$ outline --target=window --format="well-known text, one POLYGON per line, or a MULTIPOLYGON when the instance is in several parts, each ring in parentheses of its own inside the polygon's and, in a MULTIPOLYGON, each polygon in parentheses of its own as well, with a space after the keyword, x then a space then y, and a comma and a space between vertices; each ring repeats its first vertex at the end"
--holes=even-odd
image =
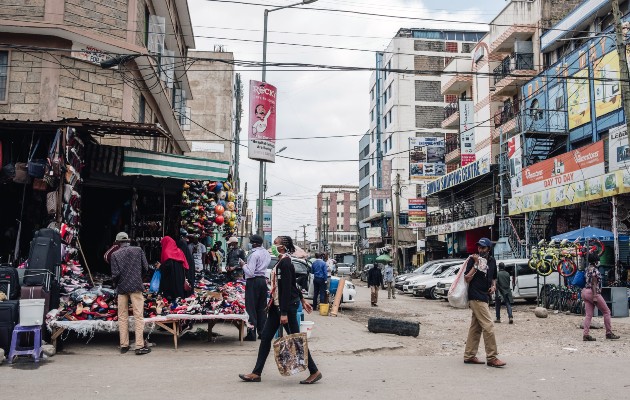
POLYGON ((383 119, 383 124, 385 129, 387 129, 388 125, 388 121, 387 116, 386 114, 383 119))
POLYGON ((392 111, 391 109, 388 113, 389 117, 388 117, 390 125, 392 122, 392 111))
POLYGON ((139 104, 139 113, 138 120, 141 124, 145 122, 146 108, 146 101, 143 95, 140 95, 139 104))
POLYGON ((155 15, 150 15, 149 19, 147 37, 147 48, 149 52, 159 55, 163 55, 164 49, 165 32, 166 18, 155 15))
POLYGON ((391 99, 392 93, 392 86, 390 85, 388 89, 388 99, 391 99))
POLYGON ((0 102, 6 102, 7 100, 8 79, 9 59, 9 51, 0 51, 0 102))
POLYGON ((373 108, 370 112, 370 122, 373 122, 374 120, 374 110, 373 108))
POLYGON ((449 94, 450 95, 445 95, 445 102, 451 104, 449 103, 453 103, 457 102, 458 98, 457 95, 449 94))
POLYGON ((457 42, 445 42, 445 50, 446 52, 457 53, 458 51, 458 46, 457 42))
POLYGON ((374 100, 374 89, 373 87, 370 91, 370 99, 373 100, 374 100))

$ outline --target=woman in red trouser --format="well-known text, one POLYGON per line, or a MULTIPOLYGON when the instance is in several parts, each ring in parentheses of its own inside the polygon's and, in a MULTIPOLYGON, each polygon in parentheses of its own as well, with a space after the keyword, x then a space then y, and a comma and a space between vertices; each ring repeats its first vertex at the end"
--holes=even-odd
POLYGON ((586 281, 585 287, 582 291, 582 297, 585 303, 585 307, 586 315, 584 320, 583 341, 595 341, 596 339, 589 334, 590 325, 594 312, 595 305, 604 316, 604 323, 606 331, 606 338, 612 340, 621 338, 612 332, 611 323, 611 313, 605 301, 601 295, 601 289, 602 285, 600 271, 596 268, 600 257, 596 254, 589 254, 588 259, 589 265, 585 271, 586 281))

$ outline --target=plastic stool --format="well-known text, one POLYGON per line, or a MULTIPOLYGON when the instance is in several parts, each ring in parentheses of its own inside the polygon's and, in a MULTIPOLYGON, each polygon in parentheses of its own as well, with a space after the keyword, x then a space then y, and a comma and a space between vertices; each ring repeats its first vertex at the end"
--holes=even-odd
POLYGON ((40 356, 42 351, 41 346, 41 326, 22 326, 18 324, 15 327, 12 334, 12 340, 8 359, 8 363, 11 364, 16 356, 24 355, 28 355, 33 357, 35 363, 39 363, 40 356), (23 348, 18 346, 19 334, 23 333, 34 333, 34 342, 32 348, 23 348))

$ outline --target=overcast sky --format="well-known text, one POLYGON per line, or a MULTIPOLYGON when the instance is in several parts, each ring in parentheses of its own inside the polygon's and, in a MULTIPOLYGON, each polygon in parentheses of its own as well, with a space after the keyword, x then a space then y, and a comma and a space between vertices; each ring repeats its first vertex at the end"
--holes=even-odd
MULTIPOLYGON (((266 81, 278 87, 277 124, 277 149, 288 146, 282 154, 295 158, 329 160, 358 159, 359 136, 367 131, 369 124, 369 72, 282 72, 268 71, 266 81), (309 139, 315 136, 332 136, 349 135, 341 138, 309 139), (303 140, 282 140, 295 137, 308 138, 303 140)), ((388 18, 301 9, 297 7, 270 13, 268 41, 307 44, 371 50, 361 51, 322 49, 282 45, 270 43, 267 51, 268 62, 291 62, 374 67, 374 51, 383 50, 400 28, 487 29, 485 25, 435 23, 401 18, 388 18)), ((358 162, 315 163, 276 158, 276 164, 267 164, 268 197, 281 191, 282 195, 274 198, 273 219, 273 235, 294 235, 297 228, 302 239, 302 224, 312 224, 307 230, 307 239, 315 240, 316 210, 316 197, 321 185, 332 184, 358 185, 358 162)), ((233 52, 236 60, 262 61, 262 45, 225 39, 262 40, 264 7, 203 0, 189 0, 197 51, 212 51, 215 45, 223 45, 226 51, 233 52)), ((508 3, 500 0, 319 0, 313 7, 422 18, 488 22, 508 3)), ((248 183, 248 198, 255 201, 258 196, 258 162, 247 159, 247 150, 241 152, 241 180, 248 183)), ((247 143, 248 98, 246 93, 243 103, 245 112, 242 127, 241 142, 247 143)), ((240 0, 244 2, 275 5, 288 5, 300 0, 240 0)), ((261 80, 261 72, 241 71, 245 92, 251 79, 261 80)))

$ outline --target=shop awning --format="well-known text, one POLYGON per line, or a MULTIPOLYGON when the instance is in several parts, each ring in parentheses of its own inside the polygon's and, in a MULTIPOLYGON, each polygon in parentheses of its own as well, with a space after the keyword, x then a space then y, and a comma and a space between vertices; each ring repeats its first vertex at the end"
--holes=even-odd
MULTIPOLYGON (((589 226, 583 228, 562 234, 551 237, 555 240, 561 240, 566 239, 570 241, 574 241, 578 239, 583 239, 594 238, 598 239, 602 241, 614 241, 614 236, 613 232, 589 226)), ((619 240, 624 241, 630 240, 629 239, 628 235, 619 235, 619 240)))
POLYGON ((124 153, 123 176, 140 175, 187 180, 196 180, 223 181, 227 180, 229 171, 229 162, 223 161, 160 153, 136 149, 125 149, 124 153))

